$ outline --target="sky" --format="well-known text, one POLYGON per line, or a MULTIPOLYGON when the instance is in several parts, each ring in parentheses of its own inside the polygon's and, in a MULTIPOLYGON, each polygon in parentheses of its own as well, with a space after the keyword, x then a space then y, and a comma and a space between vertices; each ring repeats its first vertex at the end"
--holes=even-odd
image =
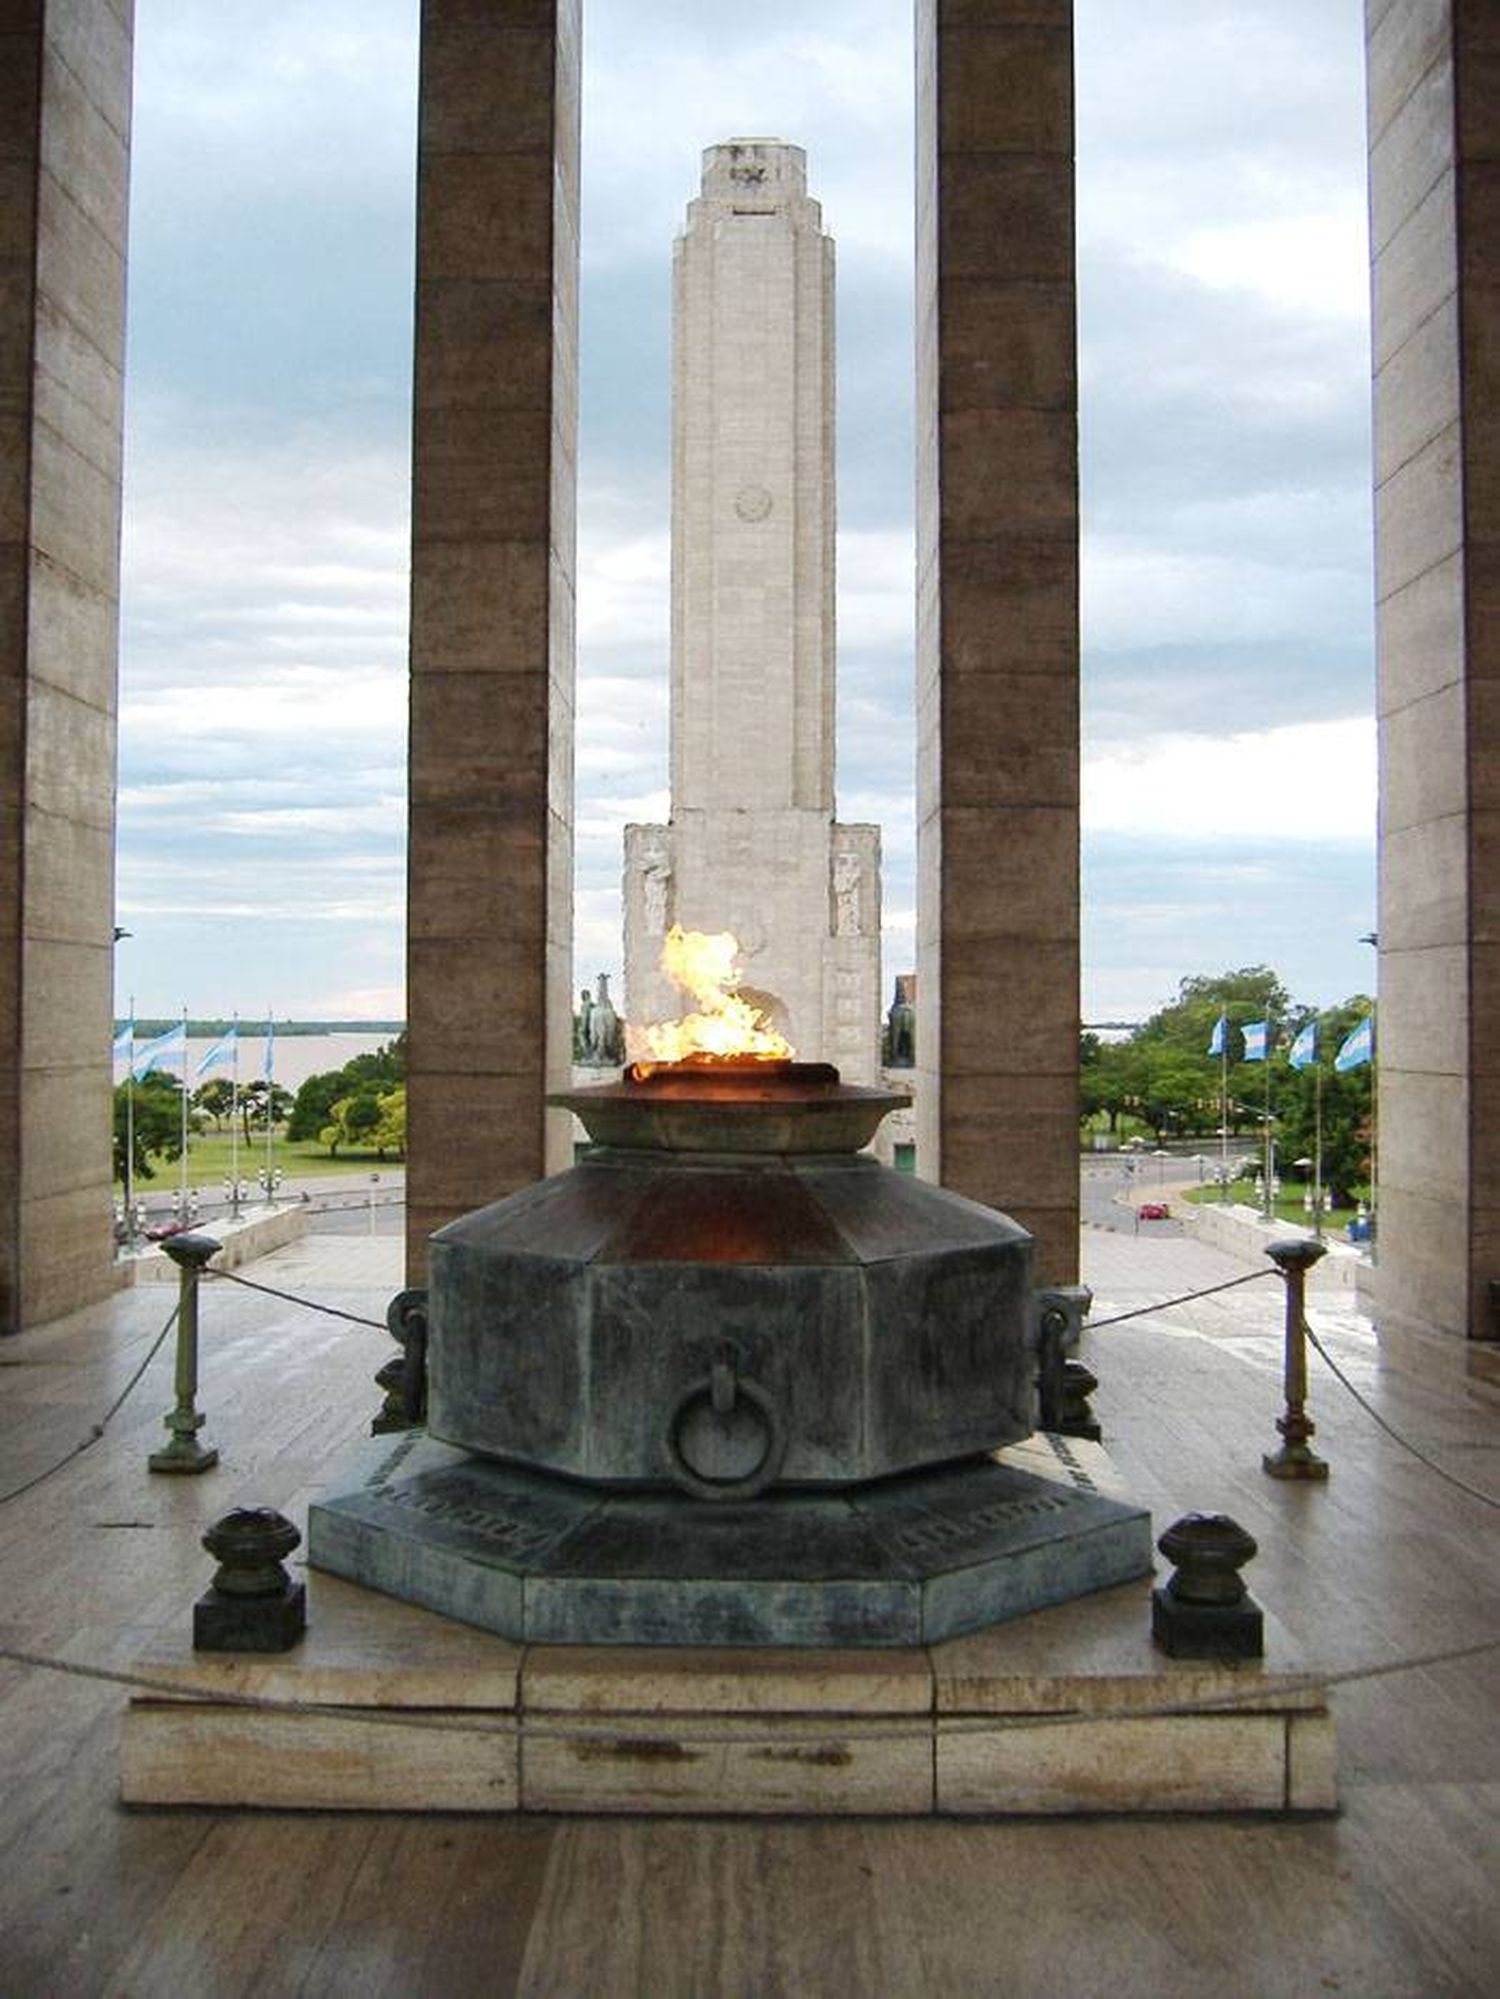
MULTIPOLYGON (((122 625, 118 1010, 356 1018, 403 1014, 405 676, 417 6, 414 0, 137 0, 122 625)), ((1172 998, 1183 976, 1269 962, 1301 1001, 1328 1005, 1373 985, 1375 775, 1362 0, 1078 0, 1076 26, 1083 624, 1083 1018, 1136 1021, 1172 998)), ((585 36, 575 984, 618 966, 622 826, 667 817, 669 255, 708 144, 766 134, 801 143, 838 257, 839 547, 839 817, 883 825, 886 982, 914 963, 911 36, 909 0, 587 0, 585 36)))

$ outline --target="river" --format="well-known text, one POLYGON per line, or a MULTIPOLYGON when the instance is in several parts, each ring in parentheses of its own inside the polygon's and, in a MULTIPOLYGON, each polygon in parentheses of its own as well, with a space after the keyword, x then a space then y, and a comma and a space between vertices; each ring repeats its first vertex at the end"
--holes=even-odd
MULTIPOLYGON (((312 1074, 338 1070, 357 1055, 376 1051, 396 1038, 389 1031, 376 1033, 338 1032, 293 1035, 277 1032, 274 1045, 274 1079, 279 1087, 294 1092, 312 1074)), ((264 1075, 265 1035, 263 1026, 250 1027, 242 1023, 239 1036, 238 1081, 244 1085, 264 1075)), ((187 1081, 195 1087, 216 1077, 229 1078, 229 1068, 219 1066, 199 1077, 196 1064, 214 1044, 213 1038, 188 1038, 187 1081)), ((123 1076, 123 1061, 116 1074, 123 1076)))

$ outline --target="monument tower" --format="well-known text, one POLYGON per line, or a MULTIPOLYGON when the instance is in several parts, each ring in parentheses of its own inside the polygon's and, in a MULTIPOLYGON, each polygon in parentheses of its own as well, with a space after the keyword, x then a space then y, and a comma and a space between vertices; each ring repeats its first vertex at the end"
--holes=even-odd
POLYGON ((877 1071, 880 943, 879 828, 834 821, 834 254, 817 202, 807 196, 804 151, 776 140, 742 139, 711 147, 674 256, 671 712, 671 820, 666 826, 630 825, 625 834, 625 962, 627 1022, 640 1024, 682 1012, 682 998, 658 970, 667 927, 734 932, 742 947, 745 995, 755 999, 804 1060, 834 1061, 849 1082, 873 1082, 877 1071))

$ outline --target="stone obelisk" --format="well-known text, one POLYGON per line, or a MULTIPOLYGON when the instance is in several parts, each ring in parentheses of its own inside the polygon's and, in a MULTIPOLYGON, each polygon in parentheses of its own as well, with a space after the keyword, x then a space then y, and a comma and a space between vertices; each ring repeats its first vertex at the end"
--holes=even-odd
POLYGON ((631 1025, 673 1016, 683 1004, 657 968, 667 926, 736 933, 742 947, 744 986, 804 1059, 834 1061, 849 1082, 874 1081, 878 1062, 880 897, 878 827, 834 821, 834 254, 817 202, 808 197, 803 149, 774 140, 740 139, 710 148, 674 259, 671 767, 671 823, 625 829, 626 1014, 631 1025))

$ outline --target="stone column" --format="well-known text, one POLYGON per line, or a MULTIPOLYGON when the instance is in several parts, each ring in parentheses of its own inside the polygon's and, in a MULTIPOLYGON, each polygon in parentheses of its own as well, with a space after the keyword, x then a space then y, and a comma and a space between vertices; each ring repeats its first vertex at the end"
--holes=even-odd
POLYGON ((0 1064, 0 1329, 13 1332, 100 1296, 113 1285, 110 1163, 113 870, 124 291, 132 25, 130 0, 63 5, 60 0, 0 0, 0 1064))
POLYGON ((442 1223, 568 1162, 568 1119, 543 1107, 546 1089, 567 1086, 571 1049, 572 793, 578 216, 579 0, 424 0, 422 24, 413 477, 408 1002, 410 1054, 408 1198, 409 1268, 420 1279, 426 1235, 442 1223))
POLYGON ((1494 1339, 1500 1331, 1489 1288, 1500 1276, 1500 375, 1500 16, 1491 0, 1367 0, 1375 389, 1376 573, 1380 752, 1379 1300, 1382 1323, 1494 1339))
POLYGON ((1064 1282, 1076 1275, 1078 1223, 1078 678, 1076 401, 1071 0, 917 0, 918 964, 919 1171, 1016 1217, 1037 1236, 1039 1277, 1064 1282))

